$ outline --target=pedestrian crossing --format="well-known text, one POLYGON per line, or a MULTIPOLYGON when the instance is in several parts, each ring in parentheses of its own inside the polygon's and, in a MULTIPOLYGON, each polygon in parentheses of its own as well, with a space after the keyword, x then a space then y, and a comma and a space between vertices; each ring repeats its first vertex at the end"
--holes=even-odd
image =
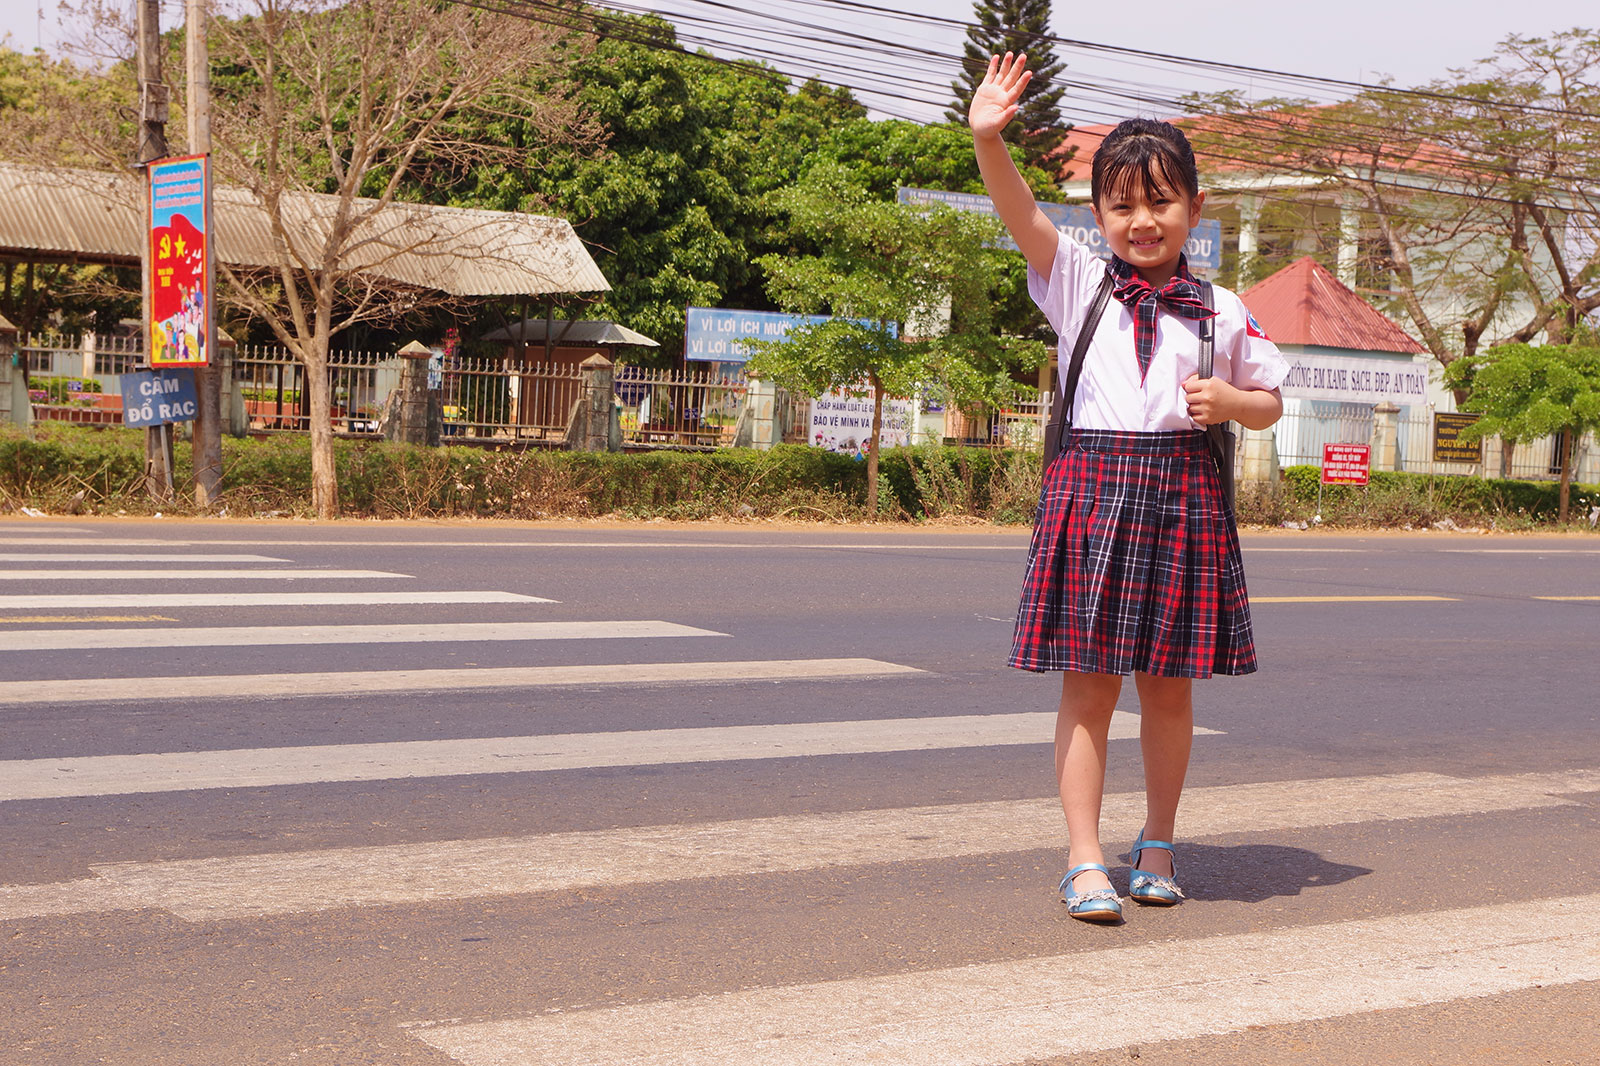
MULTIPOLYGON (((459 841, 97 866, 91 878, 68 883, 0 887, 0 920, 55 914, 155 908, 194 922, 290 913, 734 877, 860 865, 999 855, 1060 848, 1064 838, 1059 809, 1054 798, 872 810, 459 841)), ((1252 833, 1582 806, 1573 795, 1600 790, 1600 769, 1576 772, 1467 778, 1421 773, 1194 788, 1184 798, 1185 838, 1197 842, 1252 833)), ((1109 824, 1135 824, 1144 811, 1142 794, 1107 795, 1102 818, 1109 824)))
MULTIPOLYGON (((895 1066, 1006 1066, 1323 1020, 1600 982, 1600 894, 1559 884, 1518 905, 1519 922, 1507 923, 1499 906, 1436 906, 1310 923, 1263 911, 1254 928, 1197 934, 1170 922, 1161 941, 1117 943, 1065 922, 1059 950, 949 965, 919 962, 839 977, 662 991, 613 1007, 599 991, 590 1002, 554 1008, 529 989, 526 1009, 432 1012, 395 993, 388 1018, 400 1038, 464 1066, 809 1066, 828 1062, 895 1066), (1110 988, 1083 975, 1115 975, 1110 988)), ((964 861, 1027 877, 1042 853, 1051 865, 1036 891, 1049 897, 1067 841, 1056 799, 1040 795, 750 816, 680 818, 665 808, 658 823, 482 836, 454 832, 395 844, 311 847, 94 862, 70 878, 3 877, 0 921, 27 930, 84 926, 131 938, 144 928, 243 932, 270 923, 456 924, 471 908, 691 888, 691 898, 716 899, 741 880, 964 861)), ((20 610, 283 606, 499 604, 538 612, 556 600, 495 590, 389 589, 387 600, 314 588, 263 601, 260 593, 202 591, 157 597, 0 595, 0 619, 31 620, 0 634, 0 716, 107 703, 136 712, 158 698, 233 709, 242 701, 427 692, 517 691, 530 711, 557 704, 572 687, 795 683, 922 685, 933 671, 869 656, 805 659, 715 659, 713 651, 671 661, 623 662, 639 640, 704 649, 726 644, 736 631, 648 619, 330 624, 290 615, 280 624, 55 625, 20 610), (416 645, 417 658, 404 669, 308 671, 287 658, 282 672, 138 677, 36 678, 38 654, 149 649, 351 647, 416 645), (427 660, 432 646, 560 641, 605 650, 607 662, 443 668, 427 660)), ((818 721, 196 750, 0 760, 0 811, 49 812, 53 803, 139 803, 164 794, 221 795, 275 788, 286 798, 329 785, 511 775, 530 782, 557 771, 649 769, 684 776, 724 765, 912 753, 991 753, 1049 743, 1054 714, 990 706, 969 714, 892 714, 818 721)), ((1184 794, 1183 840, 1227 848, 1242 837, 1524 816, 1580 816, 1600 789, 1600 766, 1537 773, 1460 775, 1420 772, 1255 781, 1192 788, 1184 794)), ((299 582, 346 581, 350 572, 303 567, 288 550, 257 557, 105 552, 3 552, 0 564, 38 569, 102 563, 193 569, 195 582, 250 566, 294 566, 299 582)), ((1105 825, 1138 826, 1143 795, 1112 793, 1104 804, 1105 825)), ((1138 736, 1138 716, 1116 712, 1111 739, 1124 745, 1138 736)), ((418 578, 375 570, 369 579, 423 586, 418 578)), ((1196 737, 1224 740, 1202 717, 1196 737)))

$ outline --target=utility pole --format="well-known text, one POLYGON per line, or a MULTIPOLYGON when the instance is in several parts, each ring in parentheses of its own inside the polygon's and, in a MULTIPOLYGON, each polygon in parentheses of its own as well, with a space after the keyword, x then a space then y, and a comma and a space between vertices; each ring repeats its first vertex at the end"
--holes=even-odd
MULTIPOLYGON (((141 167, 169 155, 165 132, 169 104, 167 89, 161 77, 159 14, 159 0, 139 0, 137 9, 138 79, 140 106, 138 133, 138 161, 141 167)), ((174 492, 171 424, 164 423, 146 429, 146 486, 151 495, 163 500, 171 499, 174 492)), ((143 326, 147 364, 154 349, 154 339, 151 335, 151 265, 147 246, 142 256, 143 326)))
MULTIPOLYGON (((201 326, 204 331, 203 348, 208 357, 207 364, 195 369, 198 406, 192 441, 196 505, 201 508, 211 507, 220 499, 222 476, 221 436, 222 424, 221 386, 222 382, 221 349, 216 337, 215 315, 212 311, 201 326)), ((208 6, 205 0, 186 0, 186 99, 187 137, 190 155, 211 154, 209 68, 207 37, 208 6)), ((215 272, 208 267, 206 300, 214 307, 216 296, 211 284, 215 272)), ((208 265, 216 252, 212 243, 206 251, 208 265)), ((211 230, 210 242, 215 240, 215 222, 208 219, 211 230)))

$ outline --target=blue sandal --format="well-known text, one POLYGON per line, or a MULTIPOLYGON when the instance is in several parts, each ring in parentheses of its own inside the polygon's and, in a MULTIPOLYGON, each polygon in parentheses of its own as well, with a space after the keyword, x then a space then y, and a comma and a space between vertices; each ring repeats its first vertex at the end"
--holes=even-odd
POLYGON ((1146 849, 1164 850, 1170 854, 1174 853, 1173 845, 1168 842, 1143 839, 1143 829, 1131 848, 1130 861, 1131 869, 1128 896, 1140 904, 1163 906, 1175 905, 1186 897, 1176 882, 1176 863, 1173 855, 1173 876, 1165 876, 1137 869, 1141 852, 1146 849))
POLYGON ((1119 898, 1113 888, 1097 889, 1077 894, 1072 887, 1072 880, 1083 872, 1096 871, 1109 875, 1107 868, 1101 863, 1085 863, 1072 868, 1062 880, 1060 890, 1063 900, 1067 904, 1069 915, 1083 921, 1106 923, 1119 921, 1122 917, 1122 909, 1119 898))

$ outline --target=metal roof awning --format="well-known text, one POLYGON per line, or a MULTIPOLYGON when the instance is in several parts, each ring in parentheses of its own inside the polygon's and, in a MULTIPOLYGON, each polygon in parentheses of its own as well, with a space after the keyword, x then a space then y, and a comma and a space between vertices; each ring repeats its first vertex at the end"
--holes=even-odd
POLYGON ((485 341, 531 344, 543 344, 548 340, 558 345, 589 346, 607 346, 628 345, 658 347, 658 342, 619 324, 604 320, 548 320, 544 318, 529 318, 513 325, 484 334, 481 339, 485 341))
MULTIPOLYGON (((459 297, 610 291, 610 286, 567 220, 538 215, 395 202, 363 218, 348 244, 342 268, 459 297)), ((137 175, 0 163, 0 256, 25 260, 134 264, 140 259, 145 230, 145 184, 137 175)), ((270 269, 317 264, 338 205, 337 196, 304 192, 286 193, 282 213, 285 232, 280 242, 273 233, 270 214, 248 189, 218 185, 214 191, 216 256, 230 265, 270 269)), ((377 206, 376 200, 360 198, 353 201, 357 217, 377 206)))

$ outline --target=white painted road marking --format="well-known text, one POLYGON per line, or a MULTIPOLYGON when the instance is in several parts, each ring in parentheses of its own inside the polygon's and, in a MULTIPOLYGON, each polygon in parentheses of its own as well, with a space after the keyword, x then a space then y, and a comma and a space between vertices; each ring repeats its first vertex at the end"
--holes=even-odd
POLYGON ((610 663, 597 665, 292 673, 19 681, 0 683, 0 706, 41 703, 51 705, 94 702, 170 701, 180 699, 254 699, 317 696, 352 696, 398 692, 452 691, 573 686, 634 685, 799 680, 857 679, 923 673, 915 668, 864 658, 728 661, 673 663, 610 663))
MULTIPOLYGON (((0 801, 412 778, 894 752, 1052 743, 1055 712, 1010 714, 689 728, 552 735, 31 759, 0 762, 0 801)), ((1111 739, 1136 739, 1140 720, 1133 714, 1114 712, 1111 739)), ((1216 731, 1196 727, 1196 735, 1217 735, 1216 731)))
MULTIPOLYGON (((644 884, 1056 849, 1064 856, 1067 838, 1058 802, 1053 798, 857 811, 426 843, 93 866, 94 877, 66 883, 0 886, 0 920, 123 909, 160 908, 192 921, 644 884)), ((1600 790, 1600 770, 1464 779, 1425 773, 1259 783, 1189 789, 1184 798, 1183 827, 1185 840, 1267 831, 1539 809, 1573 804, 1558 793, 1600 790)), ((1144 812, 1142 793, 1106 796, 1102 820, 1107 824, 1137 825, 1144 812)))
POLYGON ((1507 921, 1504 904, 1135 946, 913 973, 707 995, 610 1009, 585 1009, 505 1021, 412 1027, 412 1034, 467 1066, 811 1066, 867 1062, 875 1066, 994 1066, 1286 1024, 1600 980, 1600 894, 1518 902, 1515 921, 1507 921))
POLYGON ((1383 603, 1406 602, 1458 602, 1455 598, 1435 595, 1308 595, 1304 596, 1251 596, 1248 601, 1252 604, 1321 603, 1383 603))
POLYGON ((369 570, 267 569, 210 569, 196 570, 125 568, 100 570, 64 569, 0 570, 0 581, 74 581, 189 580, 344 579, 410 579, 415 575, 369 570))
POLYGON ((41 609, 136 608, 294 606, 352 606, 418 604, 551 603, 559 601, 501 591, 400 591, 378 592, 307 592, 285 593, 251 593, 245 592, 201 593, 17 595, 0 595, 0 609, 41 609))
POLYGON ((728 634, 656 620, 613 621, 446 623, 426 624, 176 628, 28 630, 6 633, 0 652, 95 649, 340 644, 417 643, 724 636, 728 634))
POLYGON ((34 553, 0 552, 0 561, 9 562, 68 563, 103 562, 146 563, 180 563, 187 564, 204 562, 221 563, 280 563, 290 561, 279 557, 243 554, 197 554, 185 552, 168 554, 112 553, 34 553))

